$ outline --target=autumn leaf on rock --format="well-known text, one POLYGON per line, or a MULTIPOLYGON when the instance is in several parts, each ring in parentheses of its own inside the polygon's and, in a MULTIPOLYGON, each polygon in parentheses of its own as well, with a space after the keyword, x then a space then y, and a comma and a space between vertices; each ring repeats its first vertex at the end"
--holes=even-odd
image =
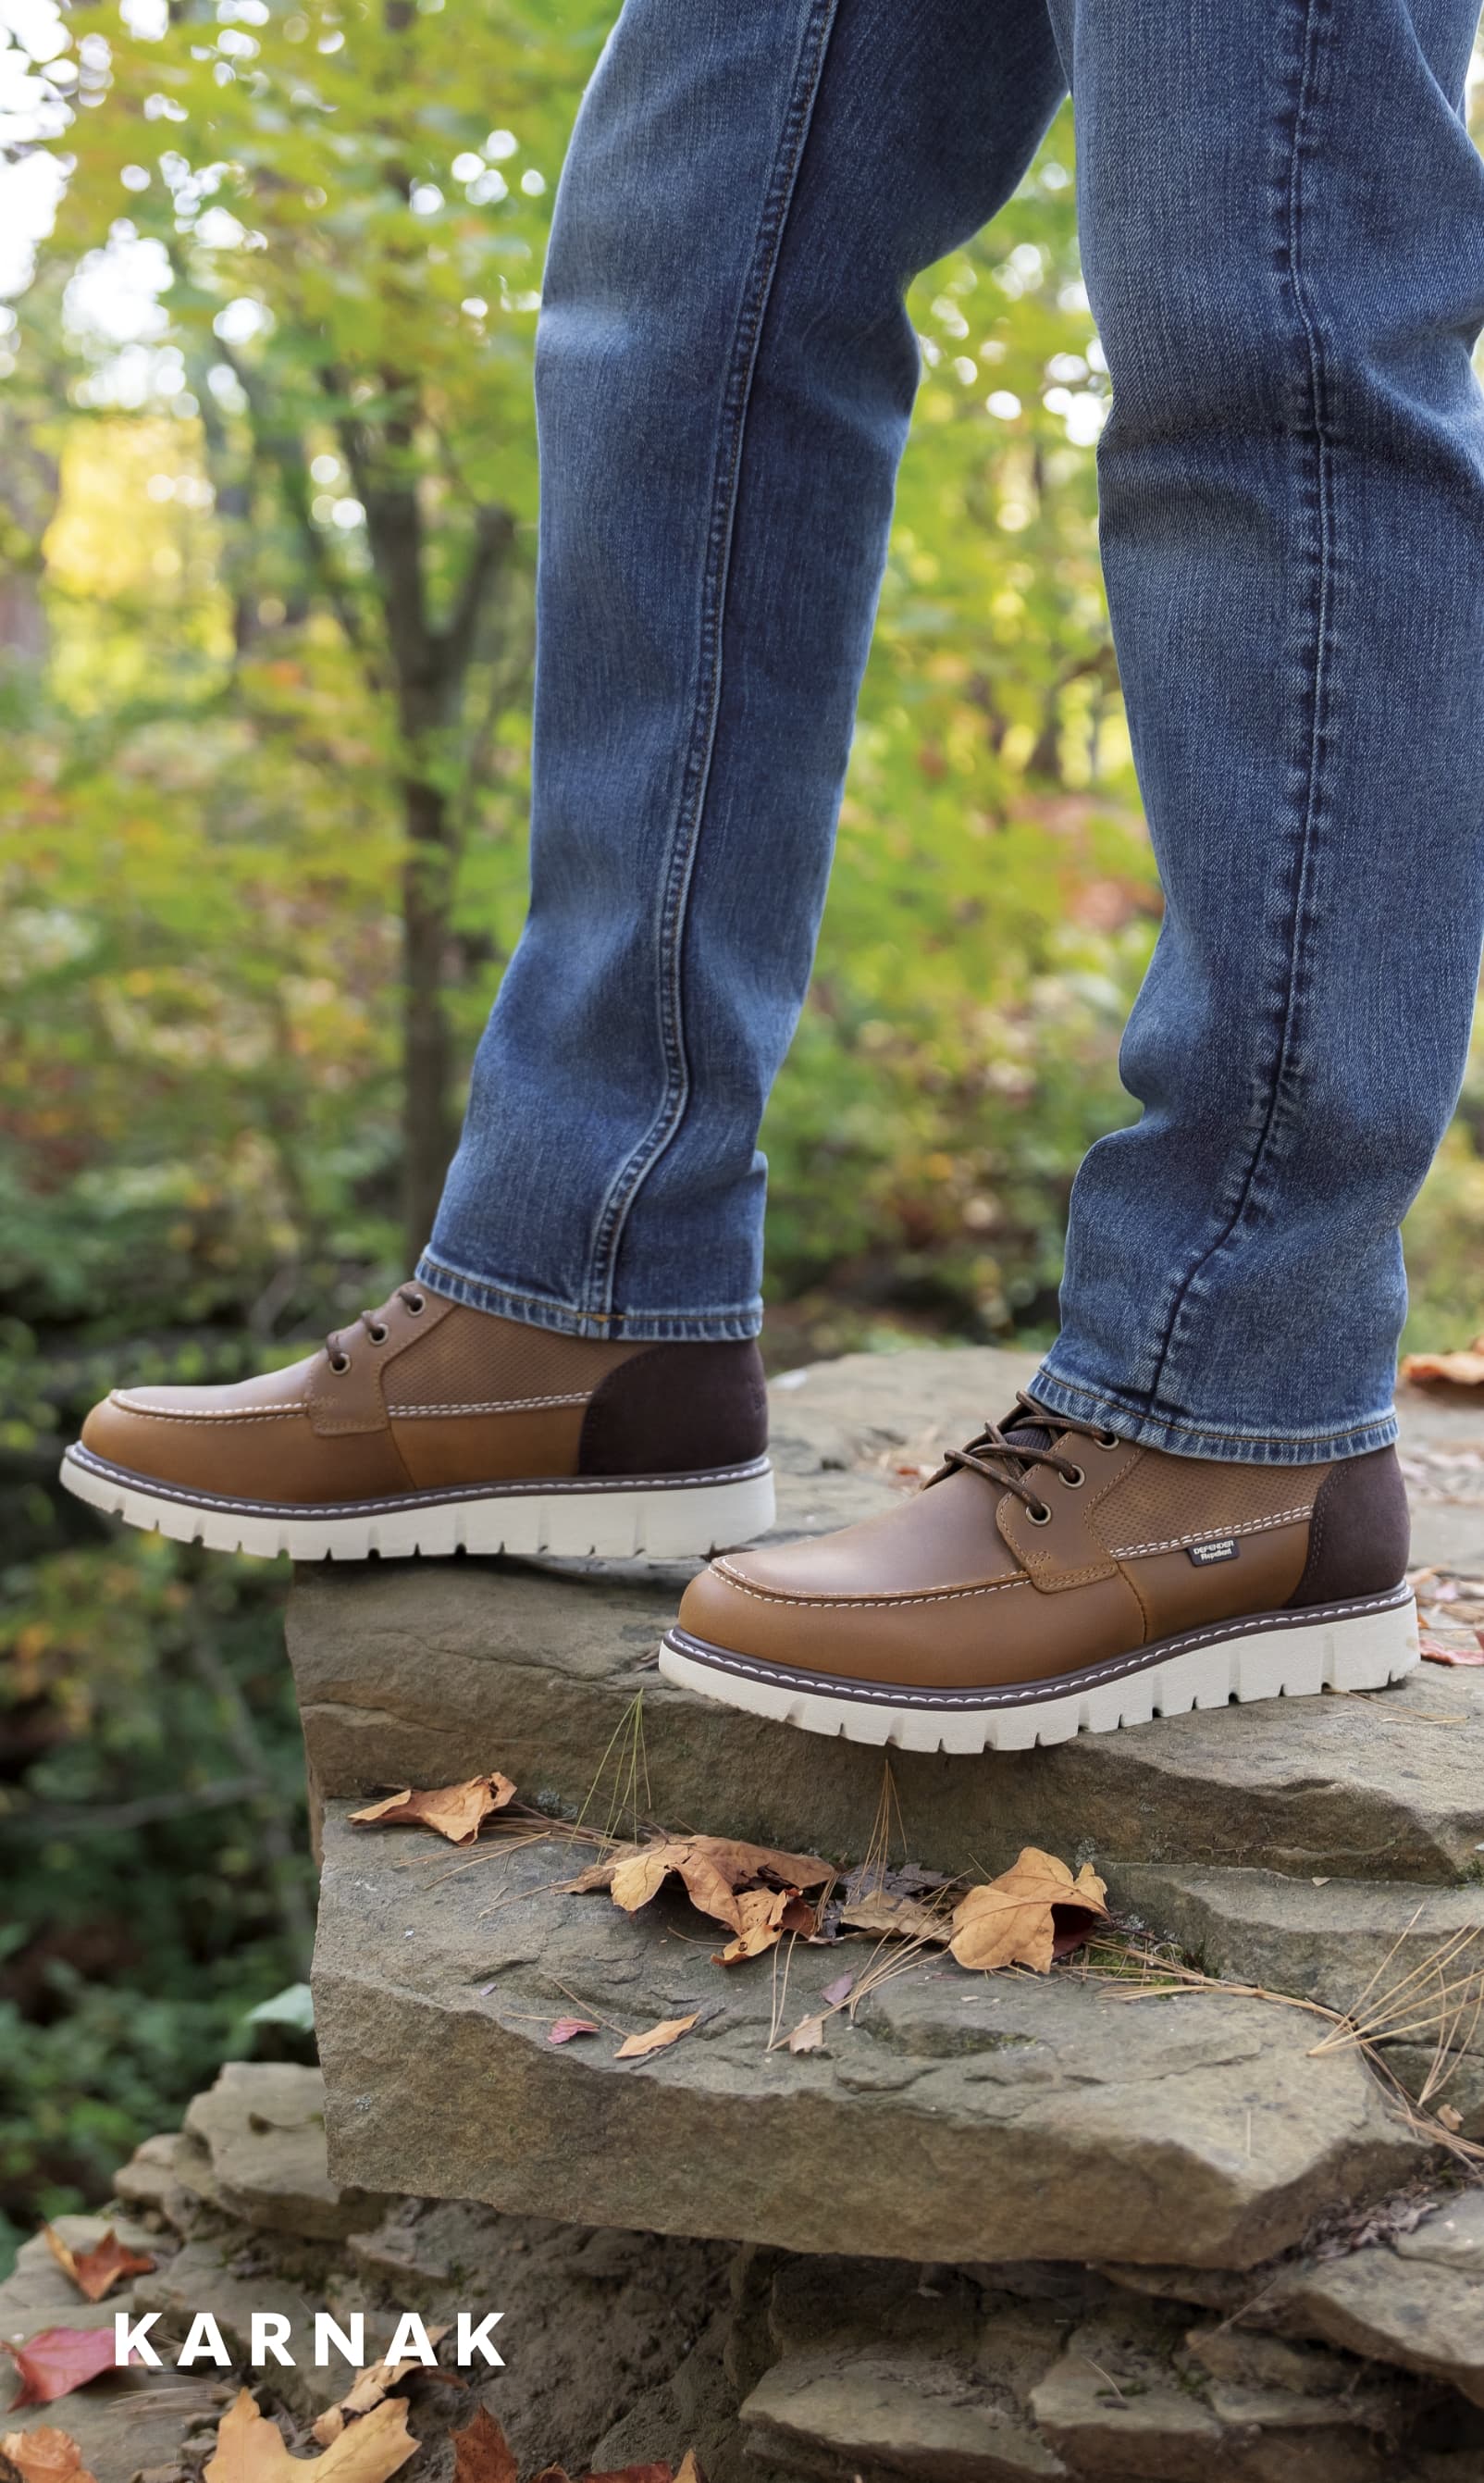
POLYGON ((764 1888, 739 1891, 735 1899, 739 1916, 738 1936, 721 1951, 713 1953, 713 1962, 729 1965, 765 1952, 777 1944, 786 1930, 807 1936, 815 1929, 815 1911, 796 1889, 772 1890, 764 1888))
POLYGON ((675 2483, 704 2483, 704 2479, 694 2450, 688 2450, 685 2455, 675 2478, 675 2483))
MULTIPOLYGON (((311 2436, 323 2445, 332 2442, 346 2427, 347 2421, 370 2411, 409 2375, 429 2367, 417 2357, 393 2363, 382 2360, 361 2369, 345 2397, 319 2416, 312 2427, 311 2436)), ((426 2330, 428 2341, 435 2349, 449 2332, 447 2323, 426 2330)))
POLYGON ((846 1905, 840 1913, 841 1926, 883 1936, 893 1936, 945 1944, 950 1938, 949 1919, 914 1897, 882 1892, 863 1895, 846 1905))
POLYGON ((1484 1386, 1484 1334, 1473 1339, 1468 1349, 1437 1354, 1416 1353, 1403 1357, 1400 1367, 1401 1377, 1414 1384, 1444 1383, 1470 1388, 1484 1386))
POLYGON ((94 2478, 83 2464, 81 2451, 73 2439, 65 2431, 43 2426, 25 2433, 14 2431, 0 2438, 0 2460, 5 2460, 24 2483, 94 2483, 94 2478))
POLYGON ((42 2330, 19 2346, 5 2343, 0 2348, 13 2360, 21 2379, 21 2389, 13 2401, 13 2408, 51 2403, 116 2366, 113 2324, 100 2329, 79 2330, 58 2327, 42 2330))
POLYGON ((474 1842, 485 1818, 509 1804, 517 1789, 512 1781, 496 1772, 435 1790, 405 1789, 350 1815, 352 1824, 411 1825, 430 1828, 457 1846, 474 1842))
POLYGON ((793 2030, 789 2037, 788 2047, 791 2054, 808 2054, 825 2048, 825 2017, 817 2015, 803 2019, 793 2030))
POLYGON ((553 2022, 547 2033, 548 2044, 560 2045, 580 2037, 596 2036, 600 2030, 596 2023, 573 2017, 563 2017, 553 2022))
POLYGON ((854 1988, 855 1978, 852 1973, 844 1973, 824 1988, 821 1998, 831 2008, 838 2007, 848 1998, 854 1988))
POLYGON ((1479 1643, 1453 1645, 1424 1633, 1419 1642, 1421 1655, 1424 1660, 1454 1668, 1473 1668, 1484 1667, 1484 1646, 1479 1643))
POLYGON ((646 2057, 672 2045, 696 2025, 700 2012, 682 2018, 663 2021, 646 2031, 629 2036, 622 2043, 614 2057, 618 2059, 646 2057))
POLYGON ((291 2456, 277 2426, 259 2412, 249 2390, 243 2389, 222 2421, 215 2451, 203 2470, 203 2483, 384 2483, 415 2454, 418 2444, 407 2427, 407 2408, 404 2402, 386 2397, 343 2431, 317 2458, 306 2461, 291 2456))
POLYGON ((578 2483, 675 2483, 674 2470, 667 2461, 656 2462, 632 2464, 619 2470, 603 2470, 599 2471, 583 2471, 578 2483))
POLYGON ((74 2253, 50 2223, 42 2226, 42 2234, 55 2258, 87 2300, 97 2304, 123 2277, 151 2272, 157 2264, 153 2256, 133 2252, 119 2241, 113 2228, 109 2228, 96 2245, 81 2253, 74 2253))
POLYGON ((1106 1919, 1105 1885, 1087 1864, 1074 1876, 1061 1860, 1036 1848, 1025 1848, 1011 1868, 990 1883, 970 1889, 954 1911, 950 1952, 959 1963, 973 1969, 993 1969, 1019 1962, 1047 1973, 1060 1943, 1068 1947, 1078 1943, 1096 1920, 1106 1919))
POLYGON ((828 1883, 835 1876, 833 1867, 814 1856, 796 1855, 730 1839, 699 1835, 670 1839, 632 1851, 611 1864, 596 1866, 573 1884, 580 1890, 607 1885, 617 1906, 631 1913, 649 1902, 672 1873, 681 1880, 693 1904, 739 1936, 747 1931, 738 1894, 766 1887, 795 1893, 828 1883))
POLYGON ((485 2407, 478 2408, 470 2423, 452 2437, 455 2459, 453 2483, 517 2483, 518 2471, 517 2461, 501 2426, 485 2407))

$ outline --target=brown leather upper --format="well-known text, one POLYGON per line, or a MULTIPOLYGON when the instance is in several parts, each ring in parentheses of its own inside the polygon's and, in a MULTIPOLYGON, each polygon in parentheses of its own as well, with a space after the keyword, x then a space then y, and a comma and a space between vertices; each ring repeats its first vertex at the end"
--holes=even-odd
POLYGON ((325 1506, 510 1480, 570 1479, 580 1473, 583 1426, 596 1392, 626 1362, 654 1349, 642 1341, 601 1342, 524 1326, 462 1305, 413 1285, 329 1339, 324 1349, 282 1370, 229 1386, 137 1388, 116 1391, 88 1416, 82 1446, 130 1474, 214 1497, 282 1507, 325 1506))
POLYGON ((1068 1673, 1197 1627, 1283 1607, 1295 1594, 1309 1560, 1312 1511, 1332 1466, 1254 1466, 1190 1459, 1061 1427, 1047 1414, 1053 1454, 1073 1467, 1071 1478, 1048 1466, 1003 1469, 1035 1488, 1001 1488, 976 1465, 952 1467, 887 1512, 831 1535, 728 1555, 691 1584, 681 1604, 680 1626, 695 1639, 747 1659, 840 1678, 924 1688, 998 1687, 1068 1673), (1192 1548, 1231 1543, 1231 1555, 1206 1562, 1191 1558, 1192 1548))

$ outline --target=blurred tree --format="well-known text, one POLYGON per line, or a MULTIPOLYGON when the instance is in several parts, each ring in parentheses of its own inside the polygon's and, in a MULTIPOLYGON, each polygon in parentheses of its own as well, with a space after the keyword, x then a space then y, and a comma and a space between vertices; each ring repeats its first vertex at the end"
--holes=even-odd
POLYGON ((502 0, 472 13, 407 0, 342 7, 337 0, 234 0, 156 10, 145 1, 124 13, 86 6, 74 14, 77 112, 59 141, 74 160, 52 248, 99 280, 111 255, 155 249, 163 322, 155 343, 177 345, 199 416, 236 652, 313 610, 332 615, 373 707, 401 801, 402 1171, 408 1249, 426 1238, 455 1135, 458 1063, 445 996, 458 870, 468 823, 507 710, 522 690, 531 655, 528 529, 536 500, 529 356, 546 208, 579 81, 600 33, 589 10, 502 0))

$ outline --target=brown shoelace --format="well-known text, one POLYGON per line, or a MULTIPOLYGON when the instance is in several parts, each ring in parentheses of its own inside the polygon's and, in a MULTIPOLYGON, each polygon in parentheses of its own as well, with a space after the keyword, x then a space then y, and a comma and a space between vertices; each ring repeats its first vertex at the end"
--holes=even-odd
MULTIPOLYGON (((381 1314, 390 1304, 384 1304, 373 1310, 362 1310, 358 1315, 358 1323, 373 1346, 385 1344, 389 1332, 381 1314)), ((350 1368, 351 1356, 341 1339, 351 1331, 331 1331, 326 1336, 325 1347, 332 1370, 340 1375, 350 1368)), ((400 1299, 412 1317, 420 1315, 426 1307, 426 1296, 414 1283, 398 1287, 394 1298, 400 1299)))
POLYGON ((929 1482, 939 1482, 959 1468, 976 1472, 1002 1491, 1008 1489, 1022 1502, 1032 1524, 1048 1524, 1052 1510, 1030 1479, 1039 1467, 1053 1470, 1068 1488, 1079 1488, 1086 1481, 1085 1468, 1050 1446, 1053 1437, 1071 1432, 1082 1436, 1103 1449, 1120 1447, 1120 1436, 1091 1424, 1050 1411, 1021 1391, 1017 1396, 1017 1412, 1003 1428, 991 1424, 963 1449, 949 1451, 942 1465, 929 1482))

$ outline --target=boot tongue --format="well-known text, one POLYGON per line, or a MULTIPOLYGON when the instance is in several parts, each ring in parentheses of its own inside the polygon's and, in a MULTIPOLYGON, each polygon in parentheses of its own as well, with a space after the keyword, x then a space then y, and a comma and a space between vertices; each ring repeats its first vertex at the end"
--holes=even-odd
POLYGON ((1040 1454, 1049 1450, 1053 1444, 1056 1434, 1045 1425, 1029 1422, 1018 1422, 1003 1433, 1008 1444, 1040 1454))

